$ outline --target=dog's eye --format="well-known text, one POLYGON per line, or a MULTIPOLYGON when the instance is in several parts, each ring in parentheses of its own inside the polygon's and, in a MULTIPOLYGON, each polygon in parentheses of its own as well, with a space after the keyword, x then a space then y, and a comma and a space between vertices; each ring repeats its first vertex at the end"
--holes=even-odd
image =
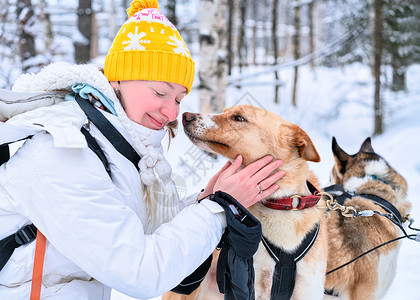
POLYGON ((233 117, 232 115, 232 119, 235 121, 240 122, 246 122, 247 120, 241 116, 239 115, 235 115, 233 117))

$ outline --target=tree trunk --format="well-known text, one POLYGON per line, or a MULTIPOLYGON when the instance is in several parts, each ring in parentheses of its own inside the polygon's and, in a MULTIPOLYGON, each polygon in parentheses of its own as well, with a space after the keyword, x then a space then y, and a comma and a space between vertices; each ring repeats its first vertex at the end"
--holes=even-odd
MULTIPOLYGON (((277 19, 278 11, 278 0, 274 0, 273 2, 272 17, 272 35, 273 53, 274 63, 272 64, 276 65, 278 61, 278 42, 277 31, 277 27, 278 17, 277 19)), ((276 82, 275 89, 274 102, 277 103, 279 102, 279 86, 276 82)), ((275 81, 278 82, 279 78, 279 76, 277 71, 275 71, 275 81)))
POLYGON ((217 72, 216 74, 217 78, 217 89, 216 104, 213 110, 215 112, 223 112, 226 105, 225 101, 226 97, 226 89, 228 81, 228 63, 227 42, 227 26, 228 3, 231 0, 218 0, 217 19, 216 17, 217 25, 218 39, 217 72))
POLYGON ((76 63, 86 63, 90 61, 91 57, 91 49, 92 27, 92 0, 79 0, 79 5, 77 13, 78 17, 78 28, 80 35, 77 35, 74 42, 75 52, 75 59, 76 63))
POLYGON ((284 25, 285 23, 284 30, 284 46, 283 53, 284 57, 290 57, 292 54, 292 43, 293 45, 292 39, 289 28, 291 23, 293 19, 292 17, 292 13, 294 12, 292 8, 293 8, 290 2, 292 2, 295 0, 285 0, 284 9, 284 25))
POLYGON ((200 99, 200 110, 203 112, 222 112, 225 106, 225 95, 227 83, 228 60, 227 57, 227 24, 228 0, 200 0, 200 11, 199 15, 200 25, 200 64, 199 75, 200 83, 199 87, 200 99))
POLYGON ((46 10, 47 5, 46 0, 41 0, 40 2, 41 18, 44 25, 44 36, 45 36, 44 40, 46 52, 50 53, 50 49, 52 44, 53 39, 52 26, 50 15, 46 10))
MULTIPOLYGON (((15 66, 19 64, 20 60, 19 49, 19 39, 18 35, 12 35, 7 33, 6 29, 13 30, 17 31, 17 24, 10 24, 9 13, 10 13, 8 9, 0 9, 0 43, 5 47, 0 47, 0 88, 10 89, 14 82, 17 77, 12 75, 17 72, 15 66)), ((15 1, 9 0, 0 0, 0 4, 4 7, 9 7, 15 5, 15 1)))
MULTIPOLYGON (((314 51, 314 17, 313 19, 314 13, 314 1, 316 0, 312 0, 308 5, 308 25, 309 29, 308 44, 308 54, 312 54, 314 51)), ((314 66, 314 60, 311 60, 310 62, 310 66, 313 70, 314 66)))
POLYGON ((247 1, 245 0, 240 0, 239 3, 240 24, 239 28, 238 41, 238 49, 237 53, 238 53, 239 68, 240 72, 242 72, 242 68, 244 64, 244 61, 246 61, 246 49, 245 40, 246 18, 246 9, 247 1))
MULTIPOLYGON (((299 0, 295 0, 295 7, 294 12, 295 10, 294 19, 294 31, 293 40, 294 56, 294 60, 297 61, 300 57, 300 5, 299 0)), ((292 102, 293 106, 297 107, 297 93, 298 73, 299 69, 297 65, 294 68, 294 78, 293 85, 292 102)))
POLYGON ((380 76, 381 76, 382 52, 382 33, 382 7, 383 5, 382 0, 375 0, 375 13, 374 36, 374 77, 375 83, 374 106, 374 135, 380 135, 383 131, 383 108, 380 91, 381 87, 380 76))
POLYGON ((176 27, 178 24, 177 25, 176 8, 176 0, 167 0, 166 9, 167 13, 166 16, 171 23, 176 27))
POLYGON ((252 61, 253 65, 256 65, 257 63, 257 26, 259 19, 258 13, 258 9, 260 4, 259 1, 252 1, 252 8, 253 12, 252 13, 254 21, 252 31, 252 61))
POLYGON ((401 59, 399 56, 393 55, 391 64, 392 66, 392 82, 391 89, 394 91, 402 91, 406 90, 406 70, 407 68, 402 64, 401 59))
POLYGON ((19 40, 19 51, 24 72, 29 72, 27 71, 33 66, 29 63, 28 65, 27 61, 31 58, 36 56, 36 53, 34 37, 30 31, 27 31, 35 21, 34 10, 32 5, 31 0, 18 0, 16 4, 17 6, 16 10, 18 23, 17 25, 19 40))
POLYGON ((91 29, 92 33, 91 32, 90 47, 90 57, 91 59, 96 58, 99 54, 99 38, 98 27, 96 18, 96 14, 94 11, 92 14, 92 25, 91 29))
POLYGON ((127 11, 125 10, 129 8, 132 1, 133 0, 122 0, 122 7, 121 7, 123 10, 125 14, 126 17, 127 15, 127 11))
POLYGON ((234 54, 233 49, 233 38, 234 34, 233 23, 233 18, 235 9, 234 0, 229 0, 228 3, 228 27, 227 38, 228 66, 228 75, 231 75, 231 72, 233 64, 233 58, 234 54))
MULTIPOLYGON (((271 34, 270 32, 269 23, 266 18, 263 18, 263 29, 264 43, 265 53, 264 64, 267 65, 269 60, 268 61, 270 54, 270 38, 271 34)), ((263 11, 264 16, 268 16, 269 14, 270 9, 269 0, 263 0, 263 4, 264 12, 263 11)))
POLYGON ((117 34, 119 29, 118 28, 117 21, 117 17, 116 0, 111 0, 109 3, 108 7, 107 5, 108 11, 108 23, 107 21, 108 29, 108 37, 110 41, 113 41, 117 34))

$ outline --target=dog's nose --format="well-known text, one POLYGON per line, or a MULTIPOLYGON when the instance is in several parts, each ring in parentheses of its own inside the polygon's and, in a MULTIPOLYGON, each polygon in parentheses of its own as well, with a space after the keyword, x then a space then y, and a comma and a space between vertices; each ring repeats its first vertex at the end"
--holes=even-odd
POLYGON ((196 114, 188 112, 184 112, 186 113, 183 113, 183 120, 186 122, 191 122, 195 120, 196 118, 196 114))

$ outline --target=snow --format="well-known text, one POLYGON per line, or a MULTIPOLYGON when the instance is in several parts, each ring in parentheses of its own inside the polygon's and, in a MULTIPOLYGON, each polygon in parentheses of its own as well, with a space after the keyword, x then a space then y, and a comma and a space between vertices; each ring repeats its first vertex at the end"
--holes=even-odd
MULTIPOLYGON (((331 150, 331 140, 334 135, 340 146, 350 154, 356 153, 364 139, 373 133, 373 96, 374 86, 369 68, 360 64, 354 64, 341 69, 317 67, 313 72, 309 67, 301 67, 298 85, 298 107, 294 108, 291 104, 292 70, 282 70, 279 77, 283 81, 278 104, 273 103, 274 87, 269 85, 252 85, 239 89, 230 86, 227 91, 227 106, 247 103, 273 111, 283 118, 297 124, 308 133, 322 158, 320 163, 312 163, 311 167, 317 175, 324 186, 328 185, 330 171, 333 165, 333 158, 331 150)), ((417 204, 420 193, 420 84, 420 65, 410 66, 407 75, 407 92, 395 93, 383 90, 385 119, 384 117, 385 133, 372 139, 372 145, 376 152, 384 157, 408 182, 408 199, 412 204, 411 216, 419 221, 414 227, 420 228, 420 205, 417 204)), ((196 192, 205 186, 210 177, 224 165, 225 159, 220 157, 215 160, 199 150, 189 142, 180 125, 177 136, 171 143, 167 156, 172 165, 177 184, 183 194, 196 192)), ((410 300, 420 300, 420 295, 416 285, 420 283, 420 261, 419 257, 420 245, 407 239, 402 239, 395 279, 384 299, 389 300, 401 299, 410 300)), ((199 94, 194 88, 181 105, 181 113, 185 111, 197 112, 199 108, 199 94)), ((253 79, 257 82, 274 82, 273 74, 266 74, 253 79)), ((113 291, 112 300, 127 300, 132 298, 113 291)), ((257 67, 246 69, 246 73, 260 71, 257 67)), ((197 77, 195 85, 199 84, 197 77)))

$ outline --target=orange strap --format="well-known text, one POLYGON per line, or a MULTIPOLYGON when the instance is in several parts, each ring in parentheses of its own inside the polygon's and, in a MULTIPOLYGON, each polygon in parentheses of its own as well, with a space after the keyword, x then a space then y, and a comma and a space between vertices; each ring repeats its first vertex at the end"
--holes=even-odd
POLYGON ((42 277, 44 260, 46 244, 46 238, 39 230, 37 231, 36 244, 33 271, 31 293, 30 300, 39 300, 41 291, 42 281, 42 277))

